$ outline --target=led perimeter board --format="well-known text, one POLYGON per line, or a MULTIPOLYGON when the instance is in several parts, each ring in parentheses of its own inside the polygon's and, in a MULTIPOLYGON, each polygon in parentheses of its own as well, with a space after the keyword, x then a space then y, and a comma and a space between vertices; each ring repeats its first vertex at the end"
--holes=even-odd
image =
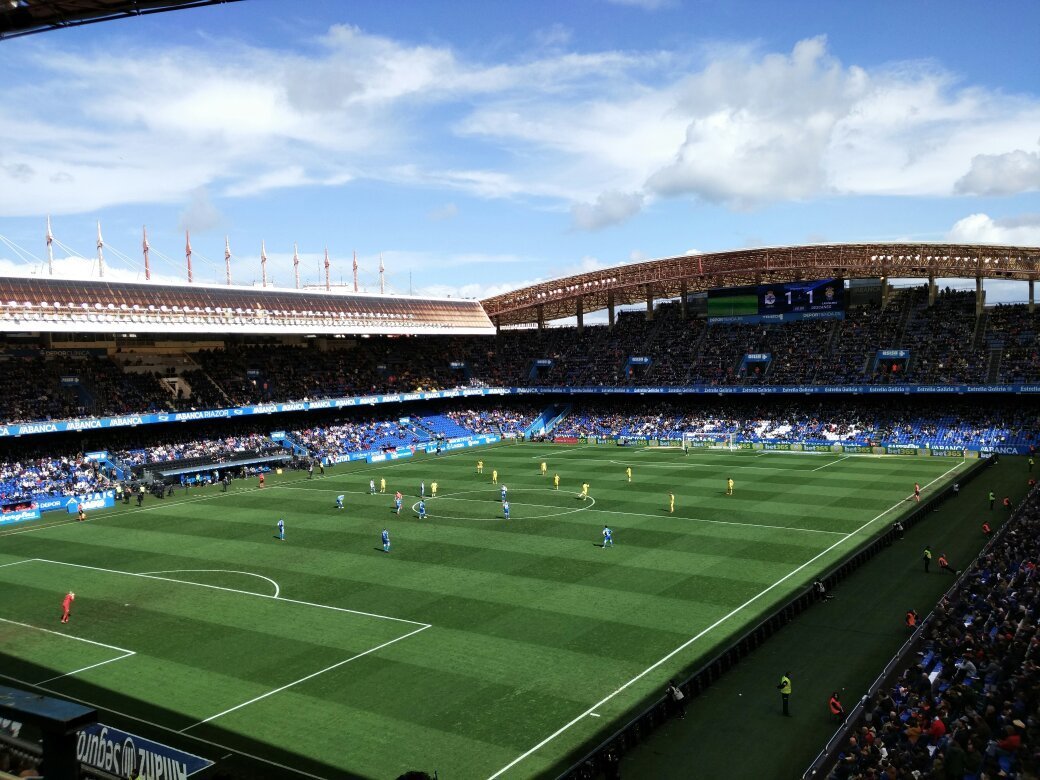
POLYGON ((709 323, 730 323, 737 322, 756 323, 787 322, 805 319, 840 319, 844 317, 845 305, 845 284, 843 279, 832 278, 827 279, 710 290, 708 294, 707 313, 709 323))

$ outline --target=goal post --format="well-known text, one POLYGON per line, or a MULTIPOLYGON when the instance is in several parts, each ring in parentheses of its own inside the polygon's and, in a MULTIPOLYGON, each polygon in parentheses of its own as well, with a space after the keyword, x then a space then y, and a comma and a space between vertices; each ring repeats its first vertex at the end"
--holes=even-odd
POLYGON ((712 433, 684 432, 682 438, 682 447, 685 452, 694 449, 739 450, 736 440, 736 435, 732 433, 726 433, 720 432, 712 433))

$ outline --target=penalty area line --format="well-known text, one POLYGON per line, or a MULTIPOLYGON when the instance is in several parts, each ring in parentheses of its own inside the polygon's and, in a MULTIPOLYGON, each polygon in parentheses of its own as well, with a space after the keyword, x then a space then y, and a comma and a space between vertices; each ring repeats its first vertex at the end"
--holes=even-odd
POLYGON ((403 640, 413 636, 427 629, 430 625, 425 625, 408 633, 369 649, 310 674, 306 676, 225 710, 179 730, 183 733, 189 730, 229 714, 268 697, 286 690, 363 657, 403 640))
POLYGON ((269 766, 273 766, 286 771, 289 777, 295 776, 311 778, 315 780, 327 780, 327 778, 285 765, 272 760, 263 758, 251 753, 233 748, 226 745, 189 734, 179 732, 175 729, 134 715, 129 714, 105 705, 78 698, 67 693, 48 688, 39 683, 34 683, 0 672, 0 679, 8 680, 16 684, 41 691, 103 711, 127 720, 136 722, 152 728, 161 730, 203 744, 229 751, 229 755, 240 755, 269 766))
MULTIPOLYGON (((896 509, 902 507, 905 497, 822 551, 720 618, 635 676, 576 717, 490 776, 487 780, 496 780, 518 764, 554 740, 582 720, 591 715, 631 686, 709 633, 815 562, 896 509)), ((924 487, 929 487, 944 478, 963 464, 958 463, 924 487)))

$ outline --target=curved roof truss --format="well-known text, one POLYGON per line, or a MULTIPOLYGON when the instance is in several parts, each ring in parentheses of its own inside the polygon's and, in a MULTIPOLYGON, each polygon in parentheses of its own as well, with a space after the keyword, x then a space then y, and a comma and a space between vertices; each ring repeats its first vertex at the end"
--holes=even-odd
POLYGON ((579 309, 586 314, 609 307, 677 297, 686 293, 726 287, 833 277, 856 278, 885 277, 908 278, 967 278, 1035 280, 1040 272, 1040 247, 909 243, 840 244, 748 249, 674 257, 608 268, 541 283, 485 299, 481 304, 498 326, 544 322, 574 316, 579 309))

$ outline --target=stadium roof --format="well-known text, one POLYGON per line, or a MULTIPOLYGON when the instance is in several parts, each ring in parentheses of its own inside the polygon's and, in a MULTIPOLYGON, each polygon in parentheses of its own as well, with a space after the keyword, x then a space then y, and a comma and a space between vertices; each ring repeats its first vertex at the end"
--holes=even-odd
POLYGON ((609 268, 548 281, 485 299, 482 304, 496 325, 528 324, 565 318, 610 307, 678 297, 685 293, 734 286, 835 277, 854 278, 886 277, 903 278, 969 278, 1035 280, 1040 272, 1040 247, 1024 247, 917 243, 911 244, 838 244, 749 249, 674 257, 609 268))
POLYGON ((415 334, 474 335, 494 333, 493 326, 478 301, 472 300, 318 292, 262 288, 66 280, 47 277, 0 277, 0 332, 28 331, 47 332, 228 334, 239 333, 282 335, 297 334, 411 335, 415 334))
POLYGON ((68 27, 128 17, 238 1, 234 0, 0 0, 0 39, 14 37, 68 27))

